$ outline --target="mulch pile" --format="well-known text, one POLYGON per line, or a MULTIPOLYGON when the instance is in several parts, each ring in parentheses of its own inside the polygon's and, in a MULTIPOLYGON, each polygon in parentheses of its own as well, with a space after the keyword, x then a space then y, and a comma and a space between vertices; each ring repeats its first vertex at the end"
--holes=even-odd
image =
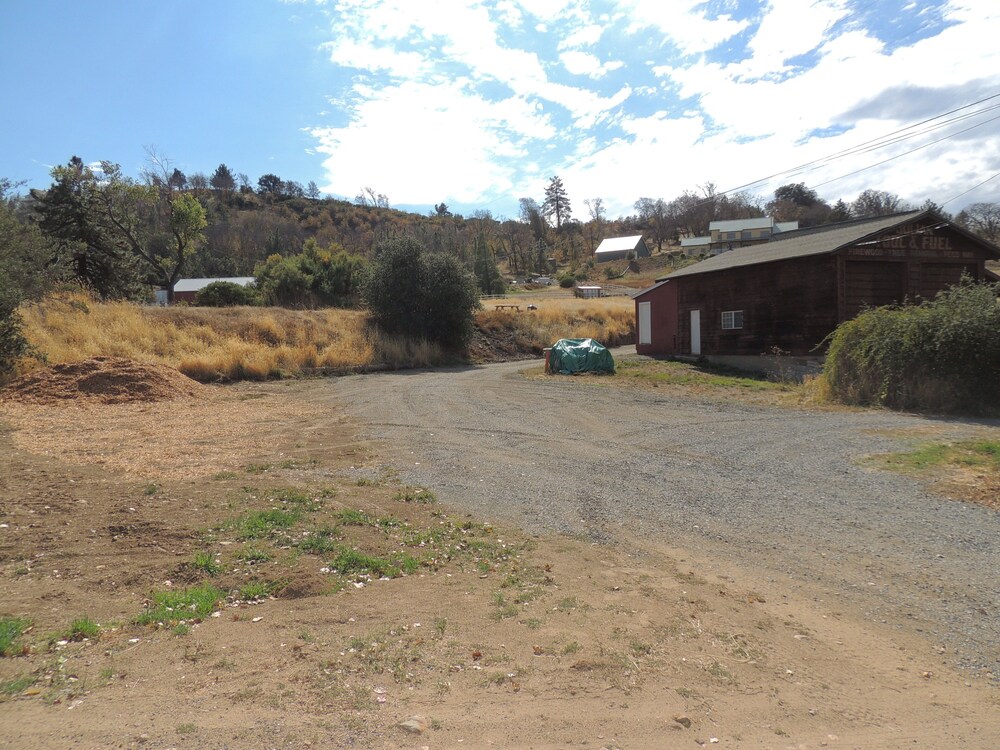
POLYGON ((183 397, 196 397, 204 394, 205 387, 169 366, 145 363, 118 357, 97 357, 77 362, 56 365, 32 372, 13 382, 0 393, 0 398, 42 405, 51 405, 70 401, 103 404, 165 401, 183 397))

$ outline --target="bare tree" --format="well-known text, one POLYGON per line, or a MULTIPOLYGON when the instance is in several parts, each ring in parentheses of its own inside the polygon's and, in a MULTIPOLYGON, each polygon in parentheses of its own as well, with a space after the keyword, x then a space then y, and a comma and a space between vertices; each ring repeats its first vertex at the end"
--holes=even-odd
POLYGON ((961 211, 956 218, 958 224, 991 242, 1000 242, 1000 203, 979 202, 971 204, 961 211))

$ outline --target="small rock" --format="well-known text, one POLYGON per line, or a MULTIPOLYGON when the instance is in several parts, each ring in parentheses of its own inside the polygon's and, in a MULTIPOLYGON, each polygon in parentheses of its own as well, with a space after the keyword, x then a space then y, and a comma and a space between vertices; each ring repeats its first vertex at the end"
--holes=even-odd
POLYGON ((399 723, 397 726, 407 733, 416 734, 421 734, 427 730, 428 726, 427 720, 421 716, 412 716, 407 719, 399 723))
POLYGON ((684 715, 678 715, 674 717, 674 721, 679 724, 685 728, 690 728, 692 724, 691 720, 688 716, 684 715))

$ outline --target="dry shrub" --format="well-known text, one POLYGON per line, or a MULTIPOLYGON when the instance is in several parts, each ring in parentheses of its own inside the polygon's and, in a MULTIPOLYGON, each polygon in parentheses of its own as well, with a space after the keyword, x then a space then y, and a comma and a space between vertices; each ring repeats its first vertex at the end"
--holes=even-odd
POLYGON ((429 367, 448 363, 449 359, 441 345, 436 342, 425 340, 413 340, 400 336, 396 336, 375 331, 372 336, 375 342, 374 347, 377 352, 378 363, 391 368, 418 367, 429 367))

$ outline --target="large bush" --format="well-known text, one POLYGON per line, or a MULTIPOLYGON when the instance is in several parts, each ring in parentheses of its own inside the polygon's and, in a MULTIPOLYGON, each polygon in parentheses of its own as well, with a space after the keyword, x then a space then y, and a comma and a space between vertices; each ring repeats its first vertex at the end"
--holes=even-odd
POLYGON ((454 257, 440 253, 429 253, 412 237, 398 237, 379 243, 362 288, 362 295, 376 323, 385 331, 436 342, 450 348, 458 348, 466 344, 472 331, 473 311, 480 306, 476 280, 454 257))
POLYGON ((250 306, 259 305, 260 299, 255 288, 227 281, 217 281, 209 284, 196 293, 196 304, 200 306, 215 307, 250 306))
POLYGON ((285 257, 276 253, 255 267, 256 284, 264 300, 271 304, 289 307, 350 306, 356 302, 366 263, 362 257, 348 253, 340 245, 332 244, 326 248, 322 247, 312 238, 305 242, 301 253, 285 257))
POLYGON ((883 405, 891 408, 976 412, 995 411, 1000 403, 1000 308, 997 301, 1000 286, 974 283, 967 280, 918 305, 891 306, 866 310, 857 317, 840 325, 832 335, 824 370, 825 377, 835 398, 845 403, 865 405, 883 405))

